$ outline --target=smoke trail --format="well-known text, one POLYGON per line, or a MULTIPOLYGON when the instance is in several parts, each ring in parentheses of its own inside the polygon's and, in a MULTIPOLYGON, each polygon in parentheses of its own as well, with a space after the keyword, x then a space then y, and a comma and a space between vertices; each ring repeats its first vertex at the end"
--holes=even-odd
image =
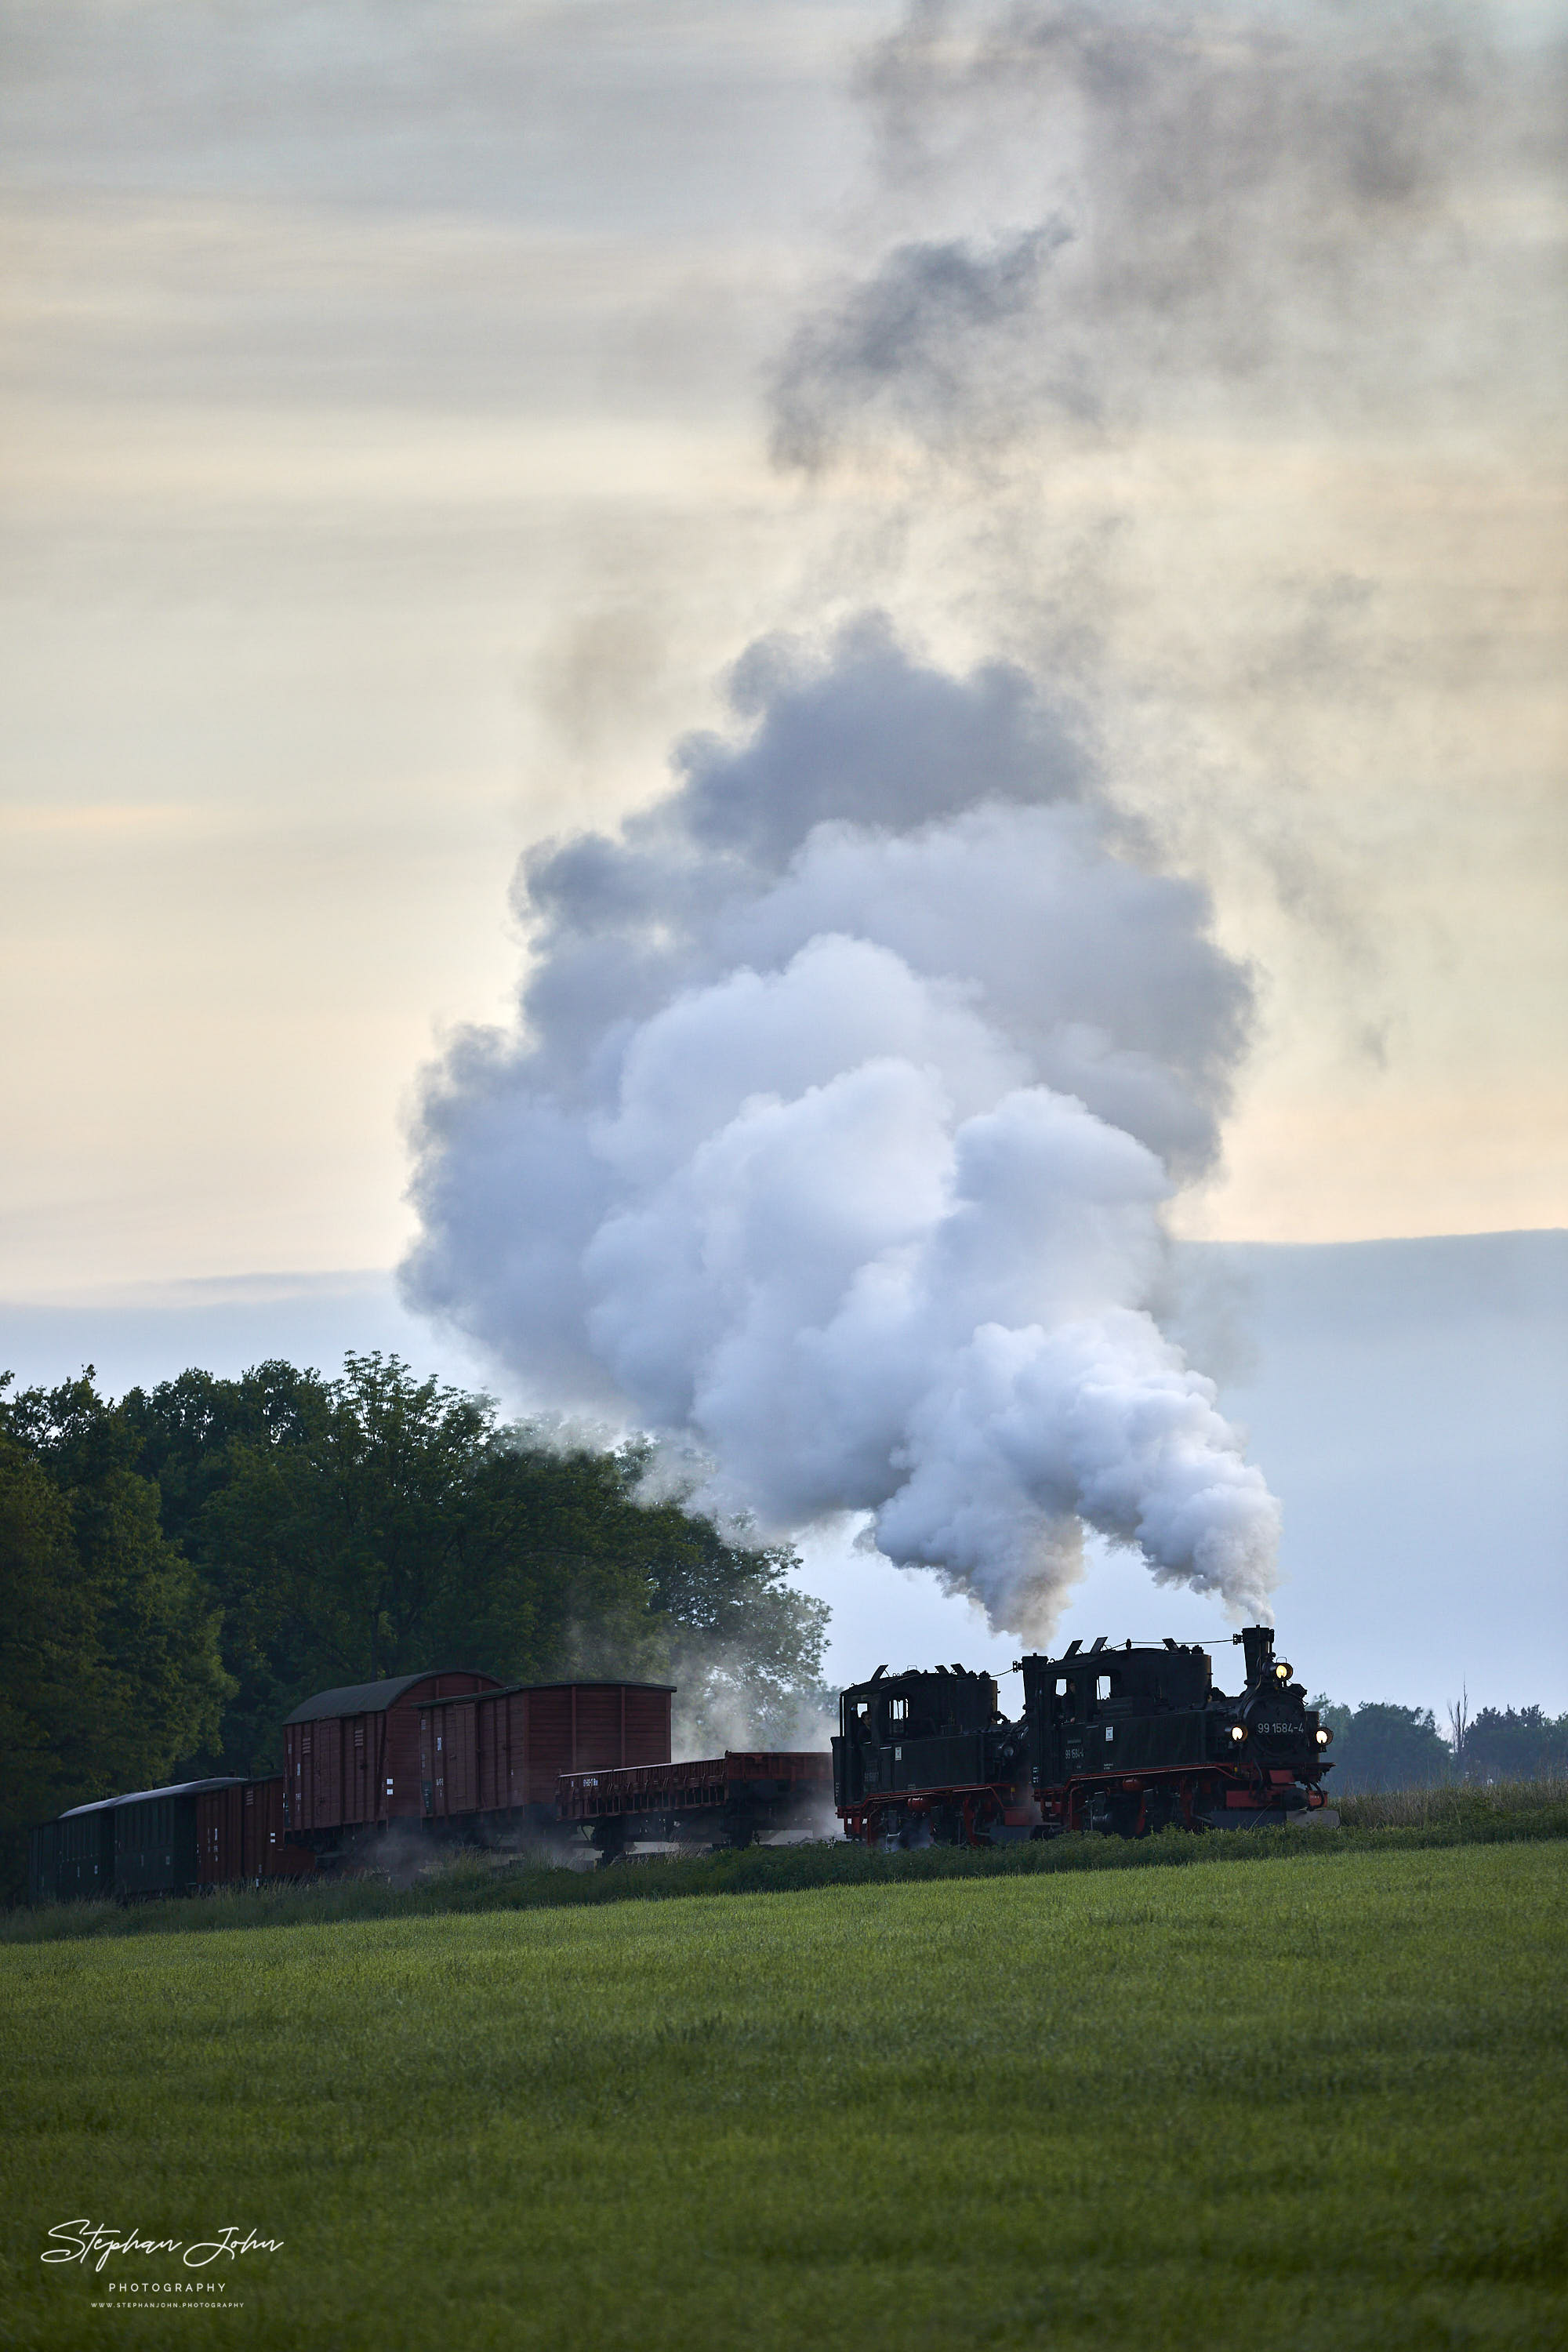
POLYGON ((1079 1565, 1083 1524, 1142 1549, 1155 1572, 1260 1612, 1270 1583, 1279 1512, 1213 1398, 1148 1312, 1163 1254, 1160 1213, 1176 1181, 1209 1165, 1250 1014, 1247 978, 1212 942, 1205 894, 1121 852, 1092 762, 1071 721, 1019 673, 998 666, 959 678, 912 658, 873 617, 817 649, 773 640, 751 649, 730 682, 736 732, 679 746, 677 789, 620 832, 555 844, 528 860, 519 904, 537 949, 518 1033, 466 1035, 426 1089, 415 1193, 425 1232, 404 1273, 412 1303, 451 1318, 556 1404, 617 1412, 698 1441, 717 1465, 710 1499, 750 1507, 770 1530, 869 1511, 880 1547, 979 1597, 996 1625, 1043 1634, 1079 1565))
POLYGON ((1561 50, 1500 47, 1485 8, 1196 9, 1138 0, 981 0, 974 6, 916 5, 866 74, 892 188, 930 225, 894 244, 795 329, 775 383, 775 455, 815 471, 857 444, 906 440, 945 457, 984 456, 1044 429, 1059 447, 1154 424, 1408 414, 1412 400, 1461 413, 1479 376, 1493 381, 1503 350, 1519 389, 1544 392, 1550 373, 1521 341, 1547 256, 1504 228, 1539 205, 1560 126, 1561 50))

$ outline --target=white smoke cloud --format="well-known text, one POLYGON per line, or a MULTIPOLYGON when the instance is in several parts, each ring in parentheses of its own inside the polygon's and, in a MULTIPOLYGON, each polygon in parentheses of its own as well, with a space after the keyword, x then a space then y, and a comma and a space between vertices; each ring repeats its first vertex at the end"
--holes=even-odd
POLYGON ((1142 1549, 1157 1578, 1217 1592, 1237 1612, 1266 1612, 1279 1514, 1213 1396, 1149 1312, 1162 1275, 1161 1210, 1178 1179, 1209 1164, 1248 1020, 1247 979, 1212 942, 1204 892, 1119 850, 1075 730, 1019 674, 998 667, 960 679, 909 657, 875 620, 845 632, 824 655, 775 643, 752 650, 732 682, 741 731, 681 746, 679 789, 615 838, 580 837, 531 860, 521 901, 538 949, 518 1033, 460 1039, 426 1091, 416 1192, 425 1232, 404 1273, 412 1303, 454 1320, 554 1406, 616 1412, 700 1446, 717 1465, 703 1499, 752 1511, 769 1532, 867 1511, 883 1549, 980 1598, 994 1624, 1043 1637, 1079 1563, 1082 1526, 1142 1549))

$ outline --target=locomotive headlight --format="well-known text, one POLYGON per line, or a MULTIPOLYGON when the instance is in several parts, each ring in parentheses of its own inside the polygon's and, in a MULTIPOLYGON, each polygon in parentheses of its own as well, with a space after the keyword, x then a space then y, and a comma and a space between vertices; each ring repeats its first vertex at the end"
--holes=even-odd
POLYGON ((1332 1734, 1328 1728, 1321 1727, 1314 1734, 1316 1745, 1325 1748, 1331 1739, 1332 1734))
POLYGON ((1231 1725, 1229 1736, 1232 1741, 1238 1744, 1246 1740, 1247 1733, 1244 1726, 1238 1723, 1231 1725))
POLYGON ((1289 1682, 1293 1674, 1293 1668, 1289 1663, 1281 1662, 1276 1664, 1273 1671, 1276 1681, 1283 1685, 1289 1682))

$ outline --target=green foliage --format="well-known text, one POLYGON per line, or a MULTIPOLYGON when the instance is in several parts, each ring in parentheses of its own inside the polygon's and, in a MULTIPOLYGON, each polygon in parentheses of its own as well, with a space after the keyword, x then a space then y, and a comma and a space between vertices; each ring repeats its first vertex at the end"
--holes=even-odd
POLYGON ((46 1397, 36 1391, 0 1401, 0 1892, 14 1901, 25 1886, 25 1830, 29 1822, 99 1795, 157 1782, 180 1758, 219 1738, 222 1706, 234 1689, 219 1655, 218 1611, 195 1570, 162 1530, 157 1487, 130 1466, 133 1449, 86 1377, 46 1397))
POLYGON ((1438 1735, 1431 1712, 1384 1703, 1365 1704, 1352 1710, 1321 1696, 1311 1702, 1334 1734, 1332 1790, 1336 1798, 1371 1791, 1433 1787, 1456 1779, 1480 1784, 1568 1775, 1568 1714, 1553 1719, 1536 1705, 1503 1710, 1485 1707, 1471 1717, 1461 1701, 1451 1712, 1451 1740, 1438 1735))
POLYGON ((1453 1750, 1437 1732, 1432 1711, 1385 1702, 1367 1702, 1352 1710, 1319 1697, 1311 1702, 1334 1735, 1331 1788, 1334 1797, 1358 1790, 1403 1788, 1438 1782, 1453 1776, 1453 1750))
MULTIPOLYGON (((224 1606, 240 1697, 231 1714, 226 1760, 243 1769, 276 1764, 276 1725, 310 1690, 442 1664, 472 1664, 509 1681, 610 1674, 658 1679, 721 1654, 751 1705, 762 1709, 818 1672, 826 1611, 787 1587, 792 1555, 747 1548, 673 1503, 645 1504, 637 1495, 647 1454, 636 1445, 607 1453, 552 1446, 538 1432, 499 1426, 489 1401, 414 1378, 396 1359, 351 1355, 339 1380, 289 1389, 287 1426, 236 1426, 226 1445, 226 1477, 210 1486, 187 1537, 224 1606)), ((164 1410, 163 1391, 132 1401, 148 1421, 164 1410)))
POLYGON ((1552 1719, 1537 1705, 1516 1709, 1483 1708, 1464 1722, 1459 1745, 1459 1766, 1467 1780, 1483 1783, 1522 1777, 1568 1774, 1568 1714, 1552 1719))
MULTIPOLYGON (((76 1760, 85 1751, 93 1718, 98 1652, 94 1600, 74 1543, 70 1504, 37 1459, 16 1442, 0 1437, 0 1754, 6 1761, 0 1786, 4 1827, 14 1842, 18 1830, 58 1811, 77 1794, 80 1777, 76 1760)), ((16 1881, 15 1854, 8 1877, 16 1881)))
POLYGON ((437 1664, 470 1664, 509 1681, 599 1674, 680 1680, 700 1701, 717 1693, 729 1731, 768 1738, 816 1694, 826 1611, 789 1586, 793 1554, 750 1546, 670 1501, 644 1501, 647 1447, 561 1449, 538 1431, 500 1426, 489 1400, 417 1378, 395 1357, 350 1355, 338 1379, 270 1361, 230 1381, 196 1370, 112 1403, 83 1379, 9 1400, 1 1424, 13 1451, 10 1548, 4 1572, 17 1593, 3 1688, 30 1766, 22 1820, 163 1772, 276 1769, 283 1717, 310 1691, 437 1664))
POLYGON ((1562 2021, 1565 1846, 1512 1844, 1193 1869, 869 1885, 759 1900, 654 1903, 0 1951, 0 2063, 10 2089, 4 2204, 11 2340, 47 2348, 170 2343, 160 2315, 89 2311, 105 2281, 181 2276, 177 2263, 115 2262, 99 2280, 37 2262, 45 2229, 76 2214, 191 2241, 234 2221, 283 2244, 228 2269, 234 2340, 279 2352, 431 2345, 698 2352, 933 2352, 948 2346, 1208 2352, 1237 2331, 1318 2352, 1550 2347, 1568 2330, 1561 2116, 1568 2079, 1562 2021))

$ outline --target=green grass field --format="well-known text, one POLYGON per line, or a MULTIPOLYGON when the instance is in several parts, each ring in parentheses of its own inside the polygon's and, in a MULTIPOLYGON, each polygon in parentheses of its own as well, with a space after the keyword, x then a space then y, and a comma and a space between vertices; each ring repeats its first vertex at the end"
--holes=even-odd
POLYGON ((273 2347, 550 2347, 552 2352, 935 2352, 935 2347, 1561 2347, 1568 2338, 1564 1957, 1568 1843, 1559 1840, 1258 1859, 1248 1866, 1127 1870, 850 1885, 783 1893, 12 1944, 0 1950, 6 2095, 4 2342, 54 2347, 227 2341, 273 2347), (284 2242, 220 2273, 235 2311, 95 2312, 110 2282, 195 2277, 174 2258, 116 2261, 99 2275, 37 2260, 51 2223, 79 2218, 192 2242, 233 2223, 284 2242))

